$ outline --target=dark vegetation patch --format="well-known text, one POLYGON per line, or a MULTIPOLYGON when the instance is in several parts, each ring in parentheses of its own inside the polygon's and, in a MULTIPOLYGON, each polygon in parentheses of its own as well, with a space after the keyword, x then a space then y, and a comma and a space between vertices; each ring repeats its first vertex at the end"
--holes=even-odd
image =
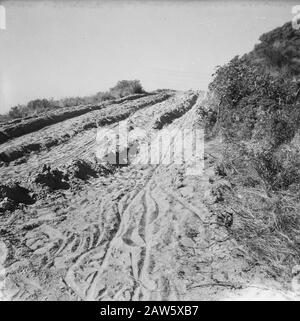
POLYGON ((24 105, 18 105, 11 108, 7 115, 0 115, 0 122, 6 122, 13 119, 17 120, 21 118, 29 119, 36 116, 47 112, 66 107, 72 107, 82 105, 92 105, 101 103, 105 101, 119 99, 125 96, 133 95, 138 94, 144 94, 145 92, 139 80, 121 80, 113 87, 109 91, 105 92, 99 92, 94 95, 82 97, 74 97, 64 98, 59 100, 47 99, 36 99, 31 101, 24 105))
POLYGON ((261 43, 250 53, 241 57, 236 57, 224 66, 218 68, 210 85, 206 101, 198 110, 199 117, 205 121, 207 139, 217 134, 223 136, 224 148, 222 157, 216 165, 215 170, 216 174, 231 183, 231 191, 214 187, 212 191, 216 199, 211 209, 217 213, 231 213, 233 217, 233 224, 228 226, 230 231, 237 241, 244 246, 255 264, 261 265, 269 274, 286 277, 294 264, 299 264, 300 252, 300 141, 300 121, 299 80, 300 72, 299 65, 300 31, 292 30, 291 22, 261 37, 261 43))

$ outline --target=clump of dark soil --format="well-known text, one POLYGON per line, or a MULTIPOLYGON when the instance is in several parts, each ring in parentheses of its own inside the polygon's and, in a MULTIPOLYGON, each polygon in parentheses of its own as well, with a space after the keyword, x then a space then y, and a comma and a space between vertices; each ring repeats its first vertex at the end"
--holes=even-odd
POLYGON ((110 175, 114 170, 112 166, 101 164, 96 160, 92 161, 80 159, 77 159, 72 161, 69 165, 64 166, 61 168, 52 168, 48 165, 44 165, 40 172, 35 175, 32 180, 32 184, 40 185, 47 188, 49 191, 66 190, 70 188, 74 183, 75 185, 81 181, 85 181, 91 178, 110 175))
POLYGON ((90 178, 95 178, 101 176, 105 176, 111 173, 112 171, 110 168, 103 165, 97 162, 98 161, 93 162, 85 160, 79 159, 74 161, 68 166, 67 170, 67 174, 69 178, 74 178, 82 180, 86 180, 90 178))
POLYGON ((72 162, 68 169, 68 174, 69 176, 83 180, 86 180, 91 177, 97 177, 97 173, 95 169, 93 168, 92 168, 91 164, 84 160, 77 160, 72 162))
POLYGON ((20 186, 19 183, 15 182, 10 182, 12 183, 2 184, 0 186, 0 212, 3 212, 7 210, 13 210, 20 204, 24 204, 29 205, 34 203, 35 201, 34 197, 29 190, 25 188, 20 186))
POLYGON ((58 169, 51 169, 51 167, 47 165, 44 165, 40 173, 39 173, 34 177, 33 182, 37 184, 48 187, 51 190, 68 189, 70 186, 68 182, 67 183, 68 177, 65 173, 58 169))

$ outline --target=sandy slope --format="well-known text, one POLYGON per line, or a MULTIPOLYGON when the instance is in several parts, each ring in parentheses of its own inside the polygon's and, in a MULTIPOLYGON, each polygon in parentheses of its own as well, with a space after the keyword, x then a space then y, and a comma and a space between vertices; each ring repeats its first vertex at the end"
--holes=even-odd
MULTIPOLYGON (((187 167, 191 166, 188 161, 182 164, 132 165, 117 168, 110 174, 70 184, 70 189, 49 191, 30 183, 32 175, 46 162, 52 166, 59 167, 77 158, 93 159, 95 150, 95 130, 90 128, 47 150, 29 154, 26 163, 9 165, 1 169, 4 179, 17 179, 36 193, 40 193, 34 205, 20 206, 11 212, 5 212, 0 217, 1 223, 0 236, 9 251, 4 264, 6 281, 1 293, 6 300, 212 300, 241 297, 240 292, 254 279, 259 278, 259 270, 248 263, 245 253, 231 238, 227 227, 220 223, 208 210, 210 183, 209 178, 213 177, 214 158, 209 155, 217 153, 222 146, 218 140, 205 144, 205 169, 203 175, 186 175, 187 167)), ((154 138, 161 132, 153 125, 158 116, 167 110, 175 118, 163 127, 175 130, 197 128, 195 109, 201 98, 196 101, 198 93, 179 93, 164 101, 147 105, 142 108, 133 108, 128 117, 133 128, 142 127, 149 133, 146 139, 154 138), (184 108, 184 112, 172 112, 184 108)), ((61 128, 68 127, 71 120, 61 123, 61 128)), ((114 128, 117 123, 111 123, 109 127, 114 128)))

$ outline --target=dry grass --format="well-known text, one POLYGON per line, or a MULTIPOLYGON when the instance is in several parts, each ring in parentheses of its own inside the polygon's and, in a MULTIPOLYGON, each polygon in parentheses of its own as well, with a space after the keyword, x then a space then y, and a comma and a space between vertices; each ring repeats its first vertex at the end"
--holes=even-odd
POLYGON ((231 150, 231 157, 227 157, 220 161, 216 165, 216 174, 229 182, 232 186, 231 190, 224 191, 220 198, 220 194, 212 206, 212 211, 218 214, 228 212, 233 213, 233 223, 229 230, 232 235, 236 240, 240 244, 246 249, 250 259, 254 265, 258 265, 269 275, 275 277, 289 277, 292 266, 300 263, 300 191, 299 186, 291 185, 290 189, 273 191, 266 187, 266 182, 262 180, 251 164, 246 165, 239 159, 235 158, 234 152, 231 150))

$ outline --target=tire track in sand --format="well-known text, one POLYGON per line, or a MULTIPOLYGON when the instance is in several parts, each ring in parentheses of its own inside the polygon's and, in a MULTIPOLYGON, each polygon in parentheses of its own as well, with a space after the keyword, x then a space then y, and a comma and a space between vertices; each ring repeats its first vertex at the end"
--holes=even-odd
MULTIPOLYGON (((87 202, 81 201, 79 209, 74 211, 84 215, 88 201, 93 202, 92 209, 102 213, 99 217, 107 214, 106 210, 110 205, 114 207, 112 210, 120 221, 116 226, 115 230, 111 229, 108 233, 104 225, 99 223, 98 227, 94 228, 95 219, 91 219, 90 214, 86 215, 92 224, 85 228, 76 229, 79 225, 79 218, 72 214, 77 223, 70 231, 68 225, 58 236, 53 232, 45 241, 42 235, 45 230, 45 224, 40 229, 35 227, 25 239, 32 238, 33 242, 41 242, 40 246, 33 246, 33 251, 40 250, 36 255, 40 268, 49 267, 68 269, 63 277, 63 282, 76 297, 82 300, 98 300, 109 299, 120 300, 125 299, 138 300, 153 299, 157 300, 178 299, 182 290, 178 286, 175 276, 176 272, 176 256, 178 248, 178 236, 182 223, 181 217, 193 215, 192 211, 183 203, 174 198, 168 186, 163 184, 159 171, 164 165, 150 166, 152 173, 146 184, 141 189, 134 186, 130 198, 128 193, 115 202, 106 204, 101 200, 99 204, 101 208, 96 207, 98 200, 86 198, 87 202)), ((145 111, 151 113, 153 108, 161 107, 157 105, 141 111, 137 121, 143 121, 145 117, 145 111)), ((26 293, 22 292, 14 298, 26 299, 26 293)), ((180 103, 181 96, 177 99, 180 103)), ((121 179, 126 179, 126 175, 121 179)), ((98 218, 97 214, 93 218, 98 218)), ((170 147, 174 140, 170 143, 170 147)))
MULTIPOLYGON (((96 300, 109 299, 118 300, 122 299, 143 300, 152 300, 180 299, 180 291, 170 276, 163 271, 169 269, 176 255, 176 241, 181 222, 181 212, 178 208, 184 209, 193 216, 201 210, 193 208, 177 198, 166 187, 162 188, 156 181, 160 179, 157 172, 161 165, 157 165, 156 169, 144 187, 131 201, 123 213, 118 231, 109 245, 103 260, 98 269, 89 280, 89 286, 80 292, 76 287, 76 273, 74 267, 69 275, 69 285, 74 285, 74 290, 80 293, 80 297, 85 300, 96 300), (159 257, 159 265, 154 261, 159 257), (166 235, 168 240, 163 240, 166 235)), ((169 147, 173 144, 175 137, 169 147)), ((197 218, 200 218, 198 213, 197 218)))

